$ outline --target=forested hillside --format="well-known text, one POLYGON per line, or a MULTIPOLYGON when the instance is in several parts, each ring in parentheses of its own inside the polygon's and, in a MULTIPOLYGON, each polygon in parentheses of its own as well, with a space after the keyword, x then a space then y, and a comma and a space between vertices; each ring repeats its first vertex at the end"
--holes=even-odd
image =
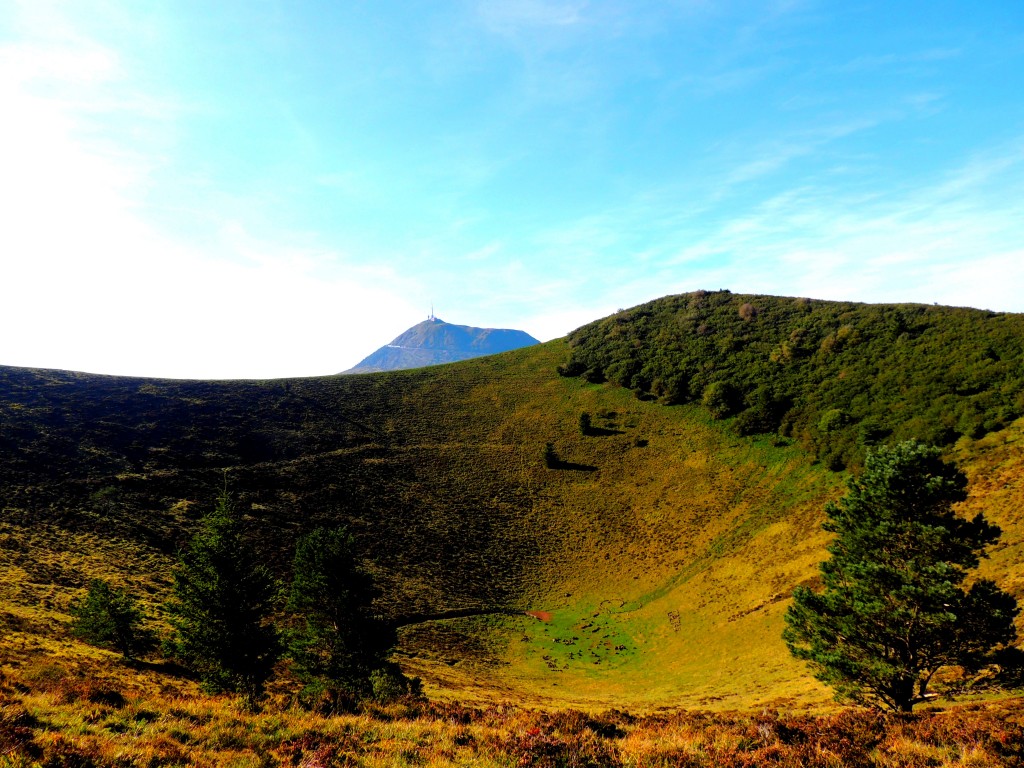
POLYGON ((699 291, 653 301, 582 327, 568 336, 572 356, 559 372, 598 383, 607 380, 665 404, 701 402, 716 419, 734 418, 730 425, 738 435, 773 433, 795 440, 834 470, 860 462, 867 447, 884 441, 914 438, 945 446, 964 436, 975 438, 1002 428, 1024 413, 1024 315, 927 305, 874 305, 699 291))

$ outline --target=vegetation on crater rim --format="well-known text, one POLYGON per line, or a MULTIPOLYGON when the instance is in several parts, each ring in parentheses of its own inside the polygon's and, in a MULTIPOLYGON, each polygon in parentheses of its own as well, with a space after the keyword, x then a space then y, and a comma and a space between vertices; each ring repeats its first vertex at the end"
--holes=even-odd
MULTIPOLYGON (((527 706, 654 709, 669 704, 704 709, 824 706, 829 693, 789 657, 779 636, 793 586, 817 586, 815 566, 825 556, 821 510, 839 492, 843 476, 824 471, 821 436, 852 448, 853 466, 872 441, 895 442, 942 413, 920 415, 915 391, 948 404, 986 417, 945 452, 966 470, 972 487, 963 514, 983 512, 1005 532, 980 571, 1019 598, 1023 593, 1024 434, 1020 421, 990 432, 1016 412, 1015 340, 1004 338, 1019 317, 917 306, 906 311, 937 326, 877 346, 864 325, 858 345, 837 367, 816 352, 795 360, 840 400, 856 366, 881 368, 901 389, 902 404, 807 415, 818 390, 795 396, 772 434, 743 427, 752 399, 741 376, 687 395, 690 401, 668 409, 655 401, 656 387, 640 390, 554 375, 590 344, 555 342, 493 358, 398 374, 261 382, 171 382, 0 368, 0 484, 5 512, 0 524, 0 619, 4 627, 5 672, 53 723, 79 716, 49 697, 70 699, 78 669, 146 683, 120 685, 126 700, 154 695, 156 677, 82 645, 68 633, 69 607, 95 577, 140 596, 156 626, 167 628, 158 606, 169 596, 172 556, 198 530, 204 502, 215 496, 229 468, 247 541, 280 580, 290 575, 295 542, 318 527, 348 526, 357 559, 382 587, 372 609, 392 619, 416 620, 400 628, 397 660, 407 673, 422 676, 428 694, 482 704, 511 697, 527 706), (962 313, 976 348, 991 347, 978 390, 950 385, 951 359, 931 357, 923 379, 916 353, 870 361, 891 346, 954 336, 962 313), (62 669, 60 681, 45 682, 41 667, 62 669), (878 431, 862 427, 881 418, 878 431)), ((737 332, 749 331, 790 299, 710 295, 709 306, 736 316, 737 332)), ((516 743, 539 752, 567 740, 524 717, 516 743)), ((621 327, 618 333, 651 348, 652 359, 672 351, 671 335, 621 327)), ((665 321, 675 305, 685 326, 694 296, 667 298, 650 311, 665 321)), ((629 324, 611 318, 579 331, 601 355, 604 331, 629 324)), ((717 376, 736 362, 712 356, 703 373, 717 376)), ((192 697, 191 681, 176 679, 169 685, 192 697)), ((810 314, 845 314, 812 301, 810 314)), ((764 409, 777 415, 778 400, 768 398, 764 409)), ((871 309, 880 319, 902 309, 871 309)), ((95 726, 72 726, 99 739, 95 726)), ((873 379, 852 377, 870 391, 873 379)), ((769 739, 755 748, 783 748, 769 739)), ((760 345, 753 337, 737 354, 760 345)))
POLYGON ((598 382, 607 380, 664 403, 701 402, 717 420, 735 416, 731 427, 740 435, 774 433, 794 439, 834 470, 861 463, 867 447, 892 440, 918 439, 930 444, 949 445, 962 436, 977 438, 1005 426, 1024 413, 1024 316, 971 309, 921 305, 875 305, 699 291, 652 301, 585 326, 569 334, 570 358, 559 371, 598 382))

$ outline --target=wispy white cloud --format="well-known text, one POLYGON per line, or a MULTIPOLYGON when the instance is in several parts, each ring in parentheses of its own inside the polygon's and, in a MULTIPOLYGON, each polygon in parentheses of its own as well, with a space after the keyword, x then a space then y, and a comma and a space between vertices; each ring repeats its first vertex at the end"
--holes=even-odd
POLYGON ((875 127, 882 121, 881 117, 865 117, 838 122, 792 133, 781 138, 761 141, 734 150, 730 159, 737 164, 727 174, 718 194, 723 195, 735 187, 782 170, 795 160, 819 153, 829 144, 875 127))
POLYGON ((932 48, 914 52, 862 55, 835 67, 836 71, 846 73, 856 73, 899 66, 916 65, 933 62, 940 62, 959 57, 964 52, 959 48, 932 48))
POLYGON ((852 200, 825 187, 807 187, 765 200, 737 219, 702 234, 697 242, 681 250, 673 260, 698 274, 721 275, 722 264, 709 267, 707 258, 718 257, 733 273, 733 284, 745 290, 879 301, 934 301, 1018 311, 1024 309, 1024 300, 1015 287, 1024 271, 1015 261, 1024 242, 1024 157, 1015 143, 966 162, 935 179, 931 185, 908 191, 852 200))
MULTIPOLYGON (((687 215, 687 195, 695 190, 665 189, 657 205, 646 195, 642 203, 591 216, 547 234, 537 242, 541 251, 573 277, 562 284, 564 302, 579 309, 562 315, 536 310, 537 323, 571 322, 589 311, 594 317, 662 295, 701 288, 855 301, 939 303, 1024 312, 1024 257, 1024 144, 1011 142, 965 160, 913 188, 883 186, 856 191, 828 185, 827 179, 811 177, 803 185, 771 190, 739 207, 716 200, 712 190, 721 182, 736 179, 732 173, 706 180, 705 203, 687 215), (632 234, 645 228, 651 236, 645 240, 632 234), (602 264, 600 271, 587 268, 593 262, 602 264)), ((573 327, 548 327, 550 335, 561 335, 573 327)))
POLYGON ((581 0, 570 2, 563 0, 484 0, 478 4, 479 15, 485 26, 494 31, 504 34, 516 34, 533 31, 538 29, 567 27, 583 23, 588 3, 581 0))
MULTIPOLYGON (((248 377, 329 373, 344 369, 378 345, 345 331, 375 318, 400 324, 418 313, 402 297, 407 281, 391 269, 357 264, 338 250, 290 245, 287 237, 254 236, 239 222, 219 220, 213 240, 199 244, 165 232, 151 221, 143 204, 154 160, 151 147, 96 134, 96 126, 104 120, 145 121, 152 119, 156 102, 131 80, 117 52, 80 36, 52 40, 52 32, 46 40, 0 46, 0 98, 6 117, 0 124, 0 205, 4 222, 0 230, 0 326, 20 331, 0 336, 0 363, 141 375, 168 375, 180 371, 196 377, 248 377)), ((173 117, 174 111, 158 109, 161 120, 173 117)))

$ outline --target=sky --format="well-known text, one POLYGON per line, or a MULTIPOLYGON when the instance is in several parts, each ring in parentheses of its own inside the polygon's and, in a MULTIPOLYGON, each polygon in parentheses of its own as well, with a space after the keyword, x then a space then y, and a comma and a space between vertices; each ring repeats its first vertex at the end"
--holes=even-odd
POLYGON ((0 20, 0 364, 177 378, 264 378, 329 374, 344 370, 430 313, 457 324, 522 329, 545 341, 625 307, 697 289, 872 302, 922 302, 1024 313, 1024 2, 624 0, 3 0, 0 20))

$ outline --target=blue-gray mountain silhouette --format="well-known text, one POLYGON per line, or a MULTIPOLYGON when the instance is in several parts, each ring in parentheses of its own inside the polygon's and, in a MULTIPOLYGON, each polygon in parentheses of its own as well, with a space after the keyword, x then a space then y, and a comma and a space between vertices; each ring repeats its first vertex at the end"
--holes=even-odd
POLYGON ((522 330, 482 328, 451 324, 432 316, 426 320, 412 327, 344 373, 349 374, 416 368, 458 361, 486 355, 495 354, 540 343, 537 339, 522 330))

